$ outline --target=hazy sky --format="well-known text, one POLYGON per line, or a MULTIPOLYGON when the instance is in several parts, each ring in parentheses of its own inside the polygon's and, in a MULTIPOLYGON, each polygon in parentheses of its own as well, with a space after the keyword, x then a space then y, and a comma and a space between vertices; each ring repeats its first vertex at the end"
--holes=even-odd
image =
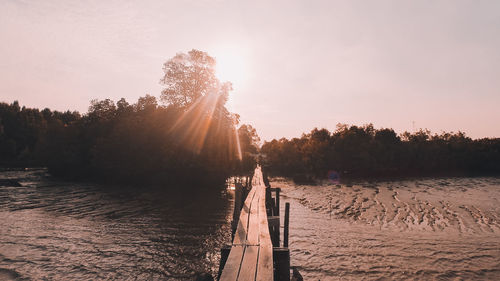
POLYGON ((375 127, 392 127, 398 132, 423 127, 435 132, 463 130, 471 137, 500 137, 500 1, 437 1, 392 1, 233 1, 164 1, 62 1, 18 1, 0 0, 0 102, 18 100, 21 104, 34 107, 86 112, 90 100, 94 98, 118 100, 121 96, 132 102, 146 93, 159 96, 161 90, 162 64, 177 53, 197 48, 222 59, 228 51, 241 62, 235 73, 245 73, 236 80, 229 104, 231 110, 240 114, 242 121, 254 125, 263 139, 299 136, 315 127, 323 127, 333 130, 337 123, 362 124, 373 123, 375 127))

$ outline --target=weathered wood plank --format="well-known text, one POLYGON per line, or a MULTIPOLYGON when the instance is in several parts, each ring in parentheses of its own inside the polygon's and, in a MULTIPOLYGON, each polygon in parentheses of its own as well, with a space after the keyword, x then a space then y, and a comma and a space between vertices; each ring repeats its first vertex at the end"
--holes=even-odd
POLYGON ((230 253, 222 272, 220 280, 237 280, 238 275, 240 270, 241 264, 243 258, 245 247, 246 246, 238 245, 233 245, 230 251, 230 253))
POLYGON ((248 231, 248 224, 250 213, 251 204, 252 204, 255 194, 255 188, 252 188, 247 196, 247 197, 244 203, 241 211, 239 220, 234 239, 233 240, 233 244, 241 244, 246 243, 248 231))
POLYGON ((242 262, 241 263, 240 272, 238 276, 238 281, 244 281, 255 280, 256 273, 259 255, 259 246, 247 245, 245 249, 245 251, 242 262))
POLYGON ((258 245, 259 243, 260 226, 258 225, 260 224, 259 217, 259 202, 261 201, 260 192, 258 187, 256 187, 256 194, 252 203, 250 210, 247 233, 248 231, 247 238, 247 244, 252 245, 258 245))
POLYGON ((273 261, 272 244, 269 233, 268 220, 266 210, 265 196, 266 192, 264 186, 261 186, 260 191, 261 198, 264 199, 259 202, 259 229, 260 227, 259 243, 260 247, 259 252, 259 258, 257 267, 257 271, 256 280, 273 280, 273 261))
POLYGON ((244 203, 240 214, 239 221, 233 242, 229 256, 222 272, 220 280, 273 280, 273 250, 269 232, 268 219, 266 209, 266 192, 265 187, 262 183, 262 175, 261 171, 258 167, 255 171, 254 180, 257 182, 249 193, 247 198, 244 203))
POLYGON ((224 245, 221 249, 221 257, 219 265, 219 269, 217 277, 216 281, 217 280, 219 280, 221 275, 222 275, 222 271, 227 260, 229 256, 232 245, 224 245))

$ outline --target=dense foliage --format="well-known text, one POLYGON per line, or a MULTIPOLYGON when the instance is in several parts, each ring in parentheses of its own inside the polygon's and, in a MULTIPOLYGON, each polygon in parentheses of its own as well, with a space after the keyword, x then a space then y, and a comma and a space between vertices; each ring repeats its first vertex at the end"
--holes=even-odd
POLYGON ((49 129, 58 126, 63 127, 81 118, 80 113, 67 111, 66 112, 52 111, 47 108, 41 110, 22 107, 15 100, 12 104, 0 103, 0 166, 35 166, 42 165, 41 157, 42 149, 41 144, 49 129))
POLYGON ((428 130, 423 130, 413 133, 406 132, 398 136, 392 129, 374 129, 372 125, 358 126, 350 126, 339 123, 335 132, 330 132, 325 129, 315 129, 299 138, 274 140, 263 144, 261 151, 264 155, 263 163, 270 175, 294 177, 298 179, 326 178, 329 171, 335 171, 345 177, 377 177, 437 175, 469 175, 500 174, 500 139, 481 139, 473 140, 461 132, 453 133, 432 134, 428 130))
POLYGON ((112 100, 92 101, 88 113, 82 116, 76 112, 66 112, 21 108, 17 102, 10 104, 0 103, 0 164, 4 166, 47 166, 53 175, 69 178, 134 183, 161 183, 180 182, 184 183, 219 182, 232 175, 247 175, 252 173, 255 166, 255 155, 257 147, 255 143, 255 131, 250 125, 241 125, 237 131, 234 127, 232 119, 219 119, 214 116, 209 124, 197 115, 189 114, 175 107, 158 106, 154 97, 148 95, 140 98, 135 104, 129 104, 123 98, 115 104, 112 100), (239 159, 238 141, 240 144, 242 160, 239 159), (204 126, 205 128, 190 128, 204 126))
POLYGON ((167 103, 159 106, 156 97, 148 95, 140 98, 136 103, 130 104, 124 99, 114 102, 108 99, 92 101, 87 113, 82 116, 76 112, 61 113, 56 111, 20 108, 17 102, 10 104, 0 103, 0 155, 3 165, 12 165, 16 160, 19 165, 35 164, 47 166, 51 174, 64 177, 136 184, 196 184, 221 183, 231 175, 250 175, 256 166, 257 138, 255 130, 249 125, 238 126, 239 116, 228 111, 224 105, 232 84, 219 82, 215 75, 215 60, 203 52, 194 50, 186 54, 180 54, 165 63, 165 77, 161 80, 166 87, 160 98, 167 103))

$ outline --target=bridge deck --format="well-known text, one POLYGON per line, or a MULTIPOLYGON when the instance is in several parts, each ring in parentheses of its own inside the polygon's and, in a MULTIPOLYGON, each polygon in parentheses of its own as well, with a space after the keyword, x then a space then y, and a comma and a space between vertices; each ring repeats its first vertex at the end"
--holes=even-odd
POLYGON ((266 196, 265 187, 263 183, 261 170, 257 167, 253 179, 253 187, 250 191, 245 201, 240 214, 239 221, 228 258, 222 272, 220 280, 226 281, 233 280, 273 280, 273 248, 269 232, 265 200, 266 196))

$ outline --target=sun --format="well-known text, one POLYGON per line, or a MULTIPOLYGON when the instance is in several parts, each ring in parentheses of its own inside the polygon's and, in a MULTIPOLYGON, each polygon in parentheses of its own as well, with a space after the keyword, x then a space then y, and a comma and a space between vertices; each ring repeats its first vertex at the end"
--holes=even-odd
POLYGON ((241 88, 245 82, 248 74, 247 64, 245 60, 245 56, 240 52, 236 49, 223 49, 215 54, 216 64, 216 75, 220 81, 224 82, 228 81, 232 83, 234 88, 241 88))

